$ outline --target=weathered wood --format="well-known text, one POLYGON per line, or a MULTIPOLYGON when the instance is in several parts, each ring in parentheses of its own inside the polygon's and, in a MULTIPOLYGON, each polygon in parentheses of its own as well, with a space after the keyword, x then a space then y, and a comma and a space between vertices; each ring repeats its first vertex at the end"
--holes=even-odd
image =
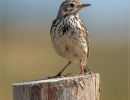
POLYGON ((51 79, 42 80, 32 81, 20 83, 13 84, 13 100, 99 100, 100 90, 99 83, 100 79, 99 74, 92 74, 90 75, 79 76, 71 77, 67 77, 51 79))

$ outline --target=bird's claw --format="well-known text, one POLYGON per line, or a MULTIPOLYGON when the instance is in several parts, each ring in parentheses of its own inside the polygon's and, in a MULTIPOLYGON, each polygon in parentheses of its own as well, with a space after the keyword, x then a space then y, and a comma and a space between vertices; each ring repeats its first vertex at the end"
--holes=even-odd
POLYGON ((63 77, 66 77, 72 74, 73 73, 70 73, 63 75, 63 77))
POLYGON ((48 77, 48 79, 57 78, 68 77, 66 76, 73 74, 71 73, 70 73, 63 75, 60 73, 58 73, 58 74, 54 76, 48 77))

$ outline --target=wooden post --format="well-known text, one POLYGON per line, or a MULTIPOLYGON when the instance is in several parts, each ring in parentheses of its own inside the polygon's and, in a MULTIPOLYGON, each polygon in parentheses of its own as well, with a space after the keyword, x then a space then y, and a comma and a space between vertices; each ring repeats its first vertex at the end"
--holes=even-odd
POLYGON ((92 75, 87 75, 71 77, 56 78, 52 79, 40 80, 26 82, 13 84, 13 100, 99 100, 100 91, 99 82, 100 79, 99 74, 90 74, 92 75))

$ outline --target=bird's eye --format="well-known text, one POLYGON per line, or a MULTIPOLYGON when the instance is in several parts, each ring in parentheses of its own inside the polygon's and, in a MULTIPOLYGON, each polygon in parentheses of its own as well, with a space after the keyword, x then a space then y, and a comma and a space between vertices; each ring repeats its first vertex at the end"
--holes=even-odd
POLYGON ((73 5, 71 2, 70 7, 74 7, 74 3, 73 5))

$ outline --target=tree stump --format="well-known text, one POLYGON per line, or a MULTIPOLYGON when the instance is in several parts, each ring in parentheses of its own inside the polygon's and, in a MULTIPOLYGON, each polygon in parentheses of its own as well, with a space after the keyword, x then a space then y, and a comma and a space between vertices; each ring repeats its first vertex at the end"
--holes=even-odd
POLYGON ((13 100, 99 100, 100 90, 99 83, 100 79, 99 74, 93 74, 89 75, 83 75, 79 76, 71 77, 55 78, 51 79, 38 80, 26 82, 19 83, 13 84, 13 100))

